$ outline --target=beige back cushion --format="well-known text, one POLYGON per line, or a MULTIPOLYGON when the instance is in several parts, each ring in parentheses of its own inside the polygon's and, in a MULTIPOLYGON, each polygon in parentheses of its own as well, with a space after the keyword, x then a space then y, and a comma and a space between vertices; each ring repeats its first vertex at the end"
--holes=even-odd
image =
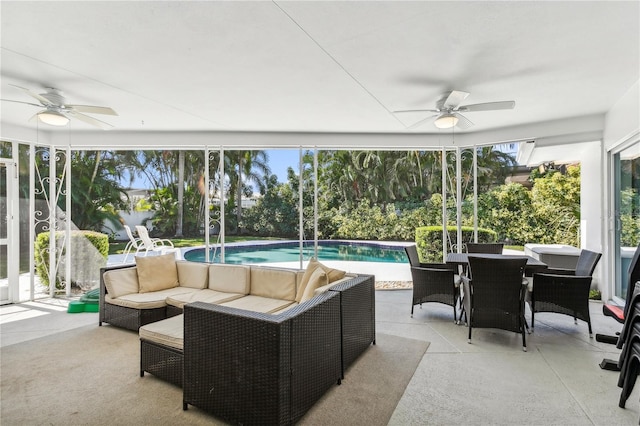
POLYGON ((296 301, 299 302, 299 299, 298 295, 300 295, 301 296, 304 291, 302 287, 302 281, 306 270, 297 270, 296 275, 296 301))
POLYGON ((251 268, 249 266, 241 265, 217 264, 209 264, 209 288, 217 291, 230 293, 249 294, 250 288, 250 272, 251 268))
POLYGON ((163 255, 142 257, 137 255, 136 261, 138 276, 138 280, 140 288, 138 292, 143 293, 173 288, 178 286, 178 276, 175 257, 173 253, 163 255))
POLYGON ((326 275, 328 280, 327 284, 341 279, 345 276, 346 272, 338 269, 331 268, 319 262, 315 259, 311 259, 309 262, 306 270, 299 285, 298 291, 295 300, 300 303, 304 294, 309 281, 311 276, 316 269, 320 269, 324 271, 326 275))
POLYGON ((182 287, 187 287, 199 289, 204 289, 208 287, 209 266, 208 264, 199 262, 181 261, 176 261, 179 285, 182 287))
POLYGON ((295 270, 291 270, 253 266, 251 269, 251 289, 250 294, 258 296, 277 299, 294 301, 296 296, 296 281, 297 273, 295 270))
POLYGON ((137 271, 135 267, 106 271, 103 276, 105 286, 110 297, 115 298, 125 295, 139 292, 138 277, 137 271))
POLYGON ((304 292, 301 298, 300 303, 304 302, 314 297, 316 289, 328 285, 328 276, 322 268, 316 268, 311 274, 307 283, 305 287, 304 292))

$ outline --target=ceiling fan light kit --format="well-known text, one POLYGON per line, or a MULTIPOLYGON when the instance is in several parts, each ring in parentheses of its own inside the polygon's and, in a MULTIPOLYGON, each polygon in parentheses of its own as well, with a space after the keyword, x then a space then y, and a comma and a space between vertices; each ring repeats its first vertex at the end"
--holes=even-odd
POLYGON ((419 126, 435 117, 433 124, 439 129, 445 129, 457 127, 463 130, 467 129, 473 125, 473 122, 460 112, 488 111, 512 109, 515 107, 515 101, 505 101, 489 102, 466 105, 460 105, 469 95, 470 93, 456 90, 452 90, 444 94, 441 98, 436 101, 435 109, 421 109, 399 110, 394 111, 394 113, 413 113, 422 112, 435 114, 419 121, 408 128, 414 128, 419 126))
POLYGON ((451 114, 443 114, 438 117, 434 122, 434 124, 437 128, 442 129, 447 129, 456 126, 459 120, 455 115, 451 114))
POLYGON ((55 126, 64 126, 68 124, 69 118, 57 111, 51 110, 46 110, 37 114, 39 120, 47 124, 55 126))

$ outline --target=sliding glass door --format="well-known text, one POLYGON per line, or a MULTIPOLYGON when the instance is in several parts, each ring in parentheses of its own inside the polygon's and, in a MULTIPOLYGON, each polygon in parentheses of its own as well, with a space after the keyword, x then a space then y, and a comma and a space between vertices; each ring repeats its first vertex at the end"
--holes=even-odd
POLYGON ((18 283, 18 259, 16 247, 16 214, 15 209, 17 201, 13 193, 13 181, 12 176, 15 174, 16 168, 14 163, 0 160, 0 304, 3 304, 18 301, 18 294, 19 290, 18 283))
POLYGON ((640 141, 614 154, 614 179, 615 221, 614 244, 615 252, 615 296, 624 299, 627 293, 628 279, 628 268, 635 249, 640 241, 640 141))

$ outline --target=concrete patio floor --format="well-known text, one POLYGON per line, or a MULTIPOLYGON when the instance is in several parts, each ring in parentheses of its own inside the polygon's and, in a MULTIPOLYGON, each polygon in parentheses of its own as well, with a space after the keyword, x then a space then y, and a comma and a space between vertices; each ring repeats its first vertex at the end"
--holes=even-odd
MULTIPOLYGON (((414 318, 410 317, 411 290, 376 291, 376 312, 377 332, 428 341, 430 345, 390 420, 390 425, 507 424, 618 425, 637 424, 640 417, 640 391, 634 390, 624 410, 617 406, 621 389, 617 387, 618 373, 599 369, 598 363, 605 357, 617 359, 619 352, 614 346, 599 343, 589 338, 586 324, 579 321, 576 326, 571 317, 554 314, 538 314, 534 333, 527 335, 528 352, 522 352, 521 336, 509 332, 491 329, 474 329, 472 344, 467 343, 467 327, 453 323, 451 307, 435 303, 424 304, 422 309, 415 307, 414 318)), ((0 346, 6 346, 87 325, 97 325, 98 313, 66 314, 64 299, 45 299, 37 302, 0 306, 0 346)), ((600 302, 590 302, 594 332, 613 333, 620 328, 612 319, 603 317, 600 302)))

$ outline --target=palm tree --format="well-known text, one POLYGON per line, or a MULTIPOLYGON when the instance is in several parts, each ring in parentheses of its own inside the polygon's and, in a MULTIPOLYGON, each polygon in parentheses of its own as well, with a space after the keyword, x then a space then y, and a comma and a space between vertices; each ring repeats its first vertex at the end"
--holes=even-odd
POLYGON ((236 232, 240 233, 240 226, 242 218, 242 196, 253 189, 248 185, 250 182, 256 185, 261 193, 265 191, 265 177, 271 174, 268 164, 268 156, 266 152, 261 150, 239 150, 235 151, 225 151, 225 172, 229 177, 229 203, 236 206, 236 232))

